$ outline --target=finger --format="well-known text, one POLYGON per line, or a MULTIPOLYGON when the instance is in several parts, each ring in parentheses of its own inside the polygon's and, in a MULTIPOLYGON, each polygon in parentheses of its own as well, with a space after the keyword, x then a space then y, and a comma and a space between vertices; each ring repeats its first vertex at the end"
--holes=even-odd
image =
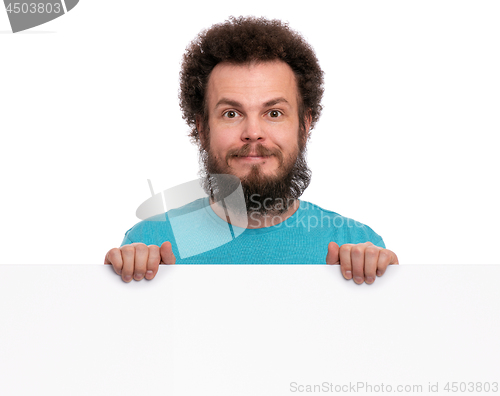
POLYGON ((146 272, 147 264, 148 260, 149 250, 147 246, 143 243, 138 243, 133 247, 135 247, 134 268, 134 280, 138 281, 142 280, 146 272))
POLYGON ((125 245, 120 248, 123 262, 122 272, 121 274, 123 282, 130 282, 132 279, 134 271, 134 265, 135 247, 131 244, 125 245))
POLYGON ((377 265, 379 260, 379 256, 380 248, 373 245, 365 247, 365 255, 364 260, 365 258, 364 275, 365 281, 367 284, 371 284, 375 281, 376 275, 377 265))
POLYGON ((382 276, 385 272, 389 264, 399 264, 398 261, 397 257, 394 252, 391 251, 387 249, 384 249, 380 251, 379 258, 379 262, 377 266, 377 276, 382 276))
POLYGON ((123 264, 122 256, 121 253, 120 249, 116 248, 112 248, 114 249, 109 250, 105 257, 104 265, 105 264, 110 264, 112 265, 115 272, 119 275, 121 275, 123 264))
POLYGON ((345 244, 340 247, 340 251, 339 255, 340 255, 341 270, 344 277, 344 278, 349 280, 352 279, 352 272, 351 253, 351 249, 353 245, 354 244, 345 244))
POLYGON ((174 253, 173 255, 172 247, 170 242, 167 241, 162 244, 160 248, 161 262, 160 264, 175 264, 176 260, 174 253))
POLYGON ((334 242, 330 242, 328 245, 328 249, 326 259, 326 264, 334 265, 335 264, 340 264, 339 257, 339 248, 338 244, 334 242))
POLYGON ((352 246, 350 254, 351 264, 353 277, 355 283, 360 284, 364 282, 364 256, 365 246, 363 245, 357 244, 352 246))
POLYGON ((147 264, 146 279, 150 280, 153 279, 156 275, 158 271, 159 266, 161 259, 160 251, 160 247, 156 245, 150 245, 148 246, 149 252, 148 260, 147 264))
POLYGON ((399 265, 399 263, 397 255, 393 252, 389 250, 389 251, 392 255, 391 260, 389 264, 392 265, 399 265))

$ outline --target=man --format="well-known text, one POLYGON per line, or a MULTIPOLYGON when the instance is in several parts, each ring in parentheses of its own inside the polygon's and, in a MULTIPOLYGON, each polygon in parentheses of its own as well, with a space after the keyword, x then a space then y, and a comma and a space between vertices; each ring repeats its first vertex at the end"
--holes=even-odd
POLYGON ((311 175, 305 160, 306 145, 312 130, 320 115, 323 90, 323 75, 313 50, 301 36, 279 21, 239 17, 215 26, 201 33, 185 51, 181 73, 180 103, 184 118, 191 127, 190 140, 199 146, 203 187, 208 197, 138 223, 126 233, 121 247, 112 249, 106 255, 104 264, 111 264, 124 281, 153 279, 160 264, 215 264, 230 263, 267 264, 271 263, 340 264, 343 276, 358 283, 373 283, 376 276, 382 276, 389 264, 398 264, 397 256, 385 247, 383 240, 370 227, 298 199, 309 184, 311 175), (231 177, 241 183, 243 206, 231 201, 229 195, 237 189, 230 181, 231 177), (221 243, 229 226, 232 237, 221 243), (185 255, 184 245, 195 250, 185 255), (174 232, 174 227, 183 228, 185 232, 174 232))

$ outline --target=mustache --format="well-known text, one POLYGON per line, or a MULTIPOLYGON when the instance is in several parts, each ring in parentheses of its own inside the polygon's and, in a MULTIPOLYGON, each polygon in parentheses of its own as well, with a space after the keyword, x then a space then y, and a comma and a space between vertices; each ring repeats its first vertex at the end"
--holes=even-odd
POLYGON ((246 156, 252 152, 255 152, 259 156, 269 156, 274 155, 279 159, 280 165, 283 164, 283 155, 281 151, 277 149, 273 150, 267 148, 262 145, 256 145, 254 151, 251 145, 247 143, 242 147, 229 150, 226 155, 226 162, 227 166, 230 158, 236 156, 246 156))

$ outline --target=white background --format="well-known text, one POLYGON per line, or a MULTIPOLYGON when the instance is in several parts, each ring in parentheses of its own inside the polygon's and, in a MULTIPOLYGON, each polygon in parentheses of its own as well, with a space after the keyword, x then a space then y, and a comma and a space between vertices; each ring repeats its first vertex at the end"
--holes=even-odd
POLYGON ((325 74, 324 110, 308 148, 308 160, 313 173, 312 184, 301 198, 371 226, 384 239, 387 247, 397 253, 401 264, 499 264, 496 247, 499 235, 498 145, 500 92, 500 4, 495 1, 339 1, 275 2, 195 1, 174 6, 164 1, 81 1, 72 11, 58 19, 25 32, 11 34, 6 13, 0 10, 0 81, 1 263, 24 264, 101 264, 107 251, 120 245, 125 232, 139 221, 134 210, 150 196, 147 179, 151 179, 156 192, 198 178, 197 148, 190 144, 178 105, 178 76, 183 50, 200 31, 233 15, 255 15, 286 20, 313 45, 325 74))

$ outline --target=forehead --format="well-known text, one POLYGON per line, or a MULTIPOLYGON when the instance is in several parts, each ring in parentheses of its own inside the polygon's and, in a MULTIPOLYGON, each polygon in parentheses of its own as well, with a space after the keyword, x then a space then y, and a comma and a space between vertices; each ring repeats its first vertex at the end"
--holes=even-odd
POLYGON ((295 76, 289 65, 282 61, 274 61, 270 62, 256 62, 245 64, 239 64, 221 63, 217 64, 210 75, 207 90, 207 96, 209 108, 212 109, 219 100, 223 98, 234 100, 249 106, 257 106, 275 98, 284 97, 292 107, 296 107, 298 90, 295 76))

